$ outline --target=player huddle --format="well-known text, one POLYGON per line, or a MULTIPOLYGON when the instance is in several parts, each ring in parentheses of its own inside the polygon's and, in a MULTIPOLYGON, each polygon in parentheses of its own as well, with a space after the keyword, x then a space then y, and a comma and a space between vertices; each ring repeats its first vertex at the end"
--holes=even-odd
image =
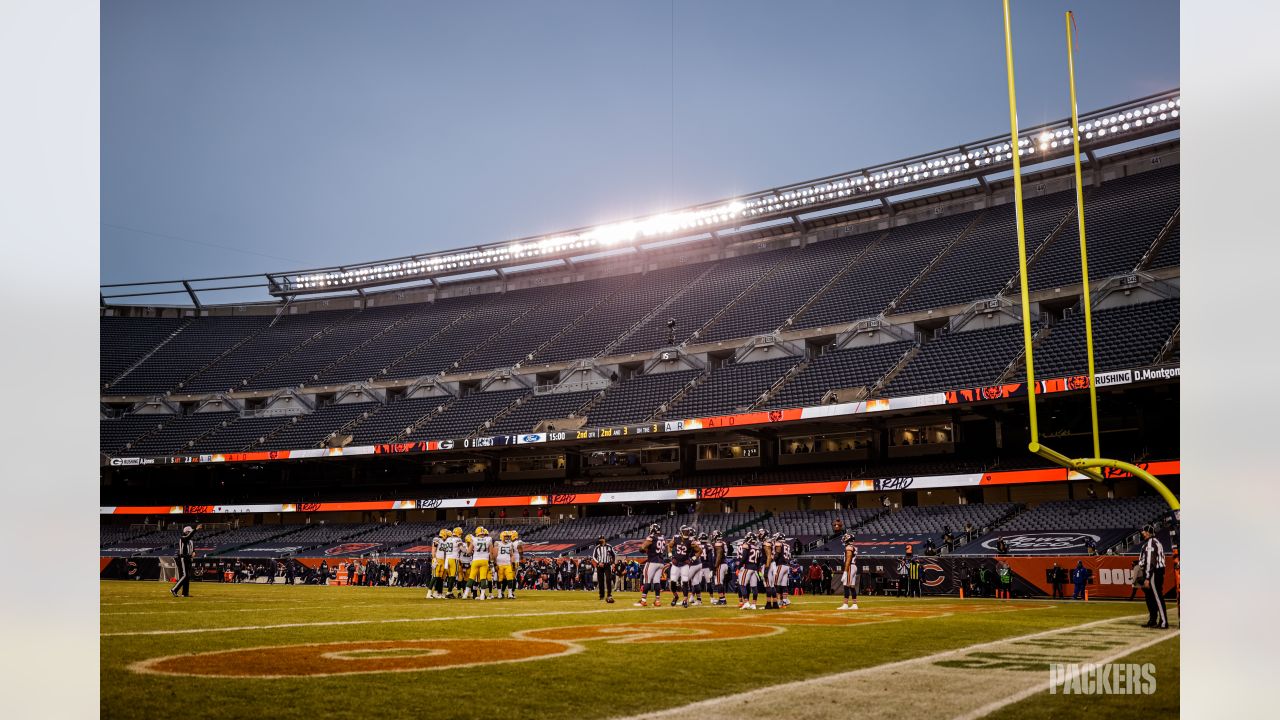
MULTIPOLYGON (((694 535, 693 529, 687 525, 681 527, 678 535, 669 540, 664 536, 660 525, 654 522, 640 548, 646 555, 642 580, 642 595, 636 606, 647 607, 649 592, 654 594, 653 607, 660 607, 664 583, 672 593, 671 604, 685 607, 702 605, 702 596, 705 591, 713 605, 726 605, 726 581, 731 553, 737 568, 738 609, 756 610, 762 587, 766 600, 764 609, 780 609, 789 606, 792 549, 791 540, 777 533, 771 535, 764 531, 747 532, 745 536, 730 547, 719 531, 694 535)), ((845 601, 840 610, 857 609, 856 596, 857 579, 856 548, 852 534, 845 534, 842 539, 845 554, 842 578, 845 589, 845 601)))
POLYGON ((433 543, 432 584, 426 596, 431 599, 515 599, 515 569, 519 564, 522 552, 522 543, 516 530, 499 532, 498 542, 494 542, 487 529, 481 526, 476 528, 473 534, 464 535, 461 527, 443 529, 433 543))

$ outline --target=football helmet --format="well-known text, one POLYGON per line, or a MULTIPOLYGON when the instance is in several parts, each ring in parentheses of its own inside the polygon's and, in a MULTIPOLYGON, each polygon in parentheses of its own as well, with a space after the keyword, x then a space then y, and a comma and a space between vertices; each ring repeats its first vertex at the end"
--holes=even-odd
POLYGON ((487 529, 482 526, 478 526, 475 530, 475 535, 481 537, 486 536, 489 534, 487 529))
POLYGON ((698 536, 698 540, 701 541, 707 541, 709 536, 707 532, 701 532, 698 536))
POLYGON ((454 527, 451 534, 455 537, 462 537, 463 533, 461 527, 454 527))
POLYGON ((510 540, 515 541, 519 539, 519 535, 517 531, 513 530, 511 531, 510 532, 510 540))
POLYGON ((452 536, 451 532, 446 528, 442 528, 439 533, 439 538, 446 539, 452 536))
POLYGON ((473 541, 474 539, 473 535, 469 534, 467 534, 464 539, 465 541, 469 543, 473 541))
POLYGON ((710 539, 713 541, 717 541, 722 539, 722 533, 718 530, 716 530, 711 533, 710 539))
POLYGON ((504 530, 499 533, 499 537, 500 541, 508 541, 510 536, 510 532, 504 530))
POLYGON ((680 534, 685 537, 690 536, 692 532, 692 528, 687 525, 682 525, 680 529, 680 534))
POLYGON ((851 533, 845 533, 842 538, 842 542, 847 545, 854 541, 854 535, 851 533))
POLYGON ((661 534, 661 527, 659 523, 652 523, 649 527, 649 535, 654 536, 661 534))

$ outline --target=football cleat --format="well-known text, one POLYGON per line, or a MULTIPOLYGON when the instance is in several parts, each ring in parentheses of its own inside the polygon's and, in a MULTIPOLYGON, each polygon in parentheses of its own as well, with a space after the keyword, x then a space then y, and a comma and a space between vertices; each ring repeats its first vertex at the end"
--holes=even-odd
POLYGON ((840 610, 846 610, 850 609, 850 605, 848 603, 844 603, 846 604, 843 604, 836 609, 840 610))

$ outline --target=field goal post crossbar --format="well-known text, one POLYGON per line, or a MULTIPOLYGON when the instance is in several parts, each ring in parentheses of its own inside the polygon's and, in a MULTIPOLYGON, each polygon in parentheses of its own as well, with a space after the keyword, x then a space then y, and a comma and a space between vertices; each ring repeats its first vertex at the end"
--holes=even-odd
POLYGON ((1035 380, 1022 188, 1019 138, 1009 0, 1002 0, 1011 139, 1010 148, 1014 194, 1019 266, 1019 275, 1030 433, 1029 451, 1059 466, 1100 482, 1105 480, 1102 469, 1121 470, 1141 479, 1158 492, 1174 511, 1180 511, 1180 503, 1167 486, 1151 473, 1133 464, 1117 460, 1102 458, 1100 452, 1090 300, 1088 286, 1088 272, 1079 147, 1080 140, 1075 92, 1073 34, 1074 15, 1069 11, 1065 14, 1070 90, 1072 132, 1083 287, 1090 400, 1094 458, 1072 459, 1041 444, 1039 440, 1037 413, 1037 386, 1035 380))

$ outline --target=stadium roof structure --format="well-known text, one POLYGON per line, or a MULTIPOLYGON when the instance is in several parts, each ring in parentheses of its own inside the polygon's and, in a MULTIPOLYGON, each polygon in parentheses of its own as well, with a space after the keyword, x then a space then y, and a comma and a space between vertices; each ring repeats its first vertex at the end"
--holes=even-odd
MULTIPOLYGON (((874 201, 890 206, 889 198, 942 186, 971 181, 985 190, 989 177, 1012 171, 1014 152, 1007 136, 999 135, 895 161, 663 213, 606 224, 488 244, 347 265, 268 273, 257 274, 101 285, 103 291, 130 288, 134 291, 101 295, 103 300, 187 293, 197 308, 202 306, 197 293, 263 287, 274 297, 288 299, 307 295, 362 294, 366 289, 386 286, 437 282, 440 277, 481 274, 500 277, 513 269, 554 262, 572 265, 574 259, 683 239, 719 240, 719 233, 789 220, 799 225, 801 215, 874 201), (254 283, 196 287, 193 283, 236 281, 254 279, 254 283)), ((1081 151, 1092 161, 1097 150, 1180 130, 1180 89, 1175 89, 1089 112, 1079 117, 1081 151)), ((1021 131, 1017 152, 1023 165, 1043 163, 1071 155, 1070 117, 1021 131)))

